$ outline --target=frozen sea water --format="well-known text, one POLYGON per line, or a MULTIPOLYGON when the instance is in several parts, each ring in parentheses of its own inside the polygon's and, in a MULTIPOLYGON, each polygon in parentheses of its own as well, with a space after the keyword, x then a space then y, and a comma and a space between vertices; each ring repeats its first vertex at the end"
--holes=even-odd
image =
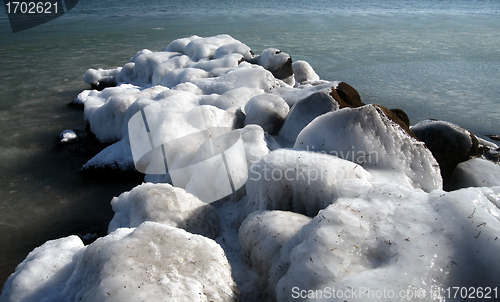
MULTIPOLYGON (((52 149, 58 134, 66 128, 82 127, 81 114, 64 107, 85 86, 81 78, 88 68, 114 68, 127 62, 132 54, 144 48, 162 50, 174 39, 194 34, 205 36, 226 33, 247 44, 257 53, 268 47, 276 47, 292 55, 294 60, 308 61, 323 80, 343 80, 357 89, 365 102, 400 108, 407 112, 413 124, 428 118, 444 119, 462 126, 481 136, 500 132, 500 89, 498 85, 500 78, 499 19, 500 1, 378 1, 360 0, 347 3, 343 1, 254 1, 250 3, 237 1, 151 1, 147 3, 134 1, 100 1, 82 0, 69 14, 39 27, 15 34, 10 33, 6 14, 0 10, 0 92, 0 167, 1 171, 0 240, 9 243, 1 249, 1 278, 2 282, 29 251, 46 240, 66 236, 66 226, 92 212, 92 206, 84 204, 99 195, 106 208, 112 196, 121 193, 125 189, 85 183, 77 174, 78 164, 65 165, 60 155, 52 149)), ((111 219, 111 209, 94 220, 111 219)))

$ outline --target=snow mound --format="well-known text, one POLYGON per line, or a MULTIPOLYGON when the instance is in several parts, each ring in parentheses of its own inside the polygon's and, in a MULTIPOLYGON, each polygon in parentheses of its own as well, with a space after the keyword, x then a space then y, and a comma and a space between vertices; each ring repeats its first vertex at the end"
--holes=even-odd
POLYGON ((231 275, 231 268, 221 247, 212 240, 202 236, 191 234, 183 230, 152 222, 145 222, 135 229, 121 228, 85 247, 74 237, 60 239, 46 244, 28 256, 32 260, 25 263, 35 268, 34 270, 21 270, 26 275, 21 278, 21 274, 11 276, 7 286, 2 295, 6 300, 13 301, 15 296, 26 298, 22 301, 129 301, 161 301, 165 299, 176 301, 237 301, 237 289, 231 275), (22 280, 28 291, 23 291, 18 285, 22 280), (42 278, 47 274, 49 279, 42 278))
POLYGON ((83 80, 94 88, 100 88, 114 86, 117 84, 117 79, 116 79, 122 68, 119 67, 114 69, 91 69, 93 68, 88 69, 84 75, 83 80))
POLYGON ((92 158, 82 167, 82 171, 99 170, 103 171, 108 169, 119 172, 131 171, 135 171, 134 163, 131 151, 130 146, 125 140, 120 140, 104 149, 92 158))
POLYGON ((141 90, 138 86, 124 85, 122 86, 107 88, 100 92, 90 92, 84 102, 84 117, 89 122, 91 131, 95 134, 97 139, 103 143, 116 142, 122 138, 122 130, 124 122, 124 118, 127 110, 136 100, 143 98, 153 98, 162 92, 168 89, 167 87, 157 86, 141 90))
POLYGON ((275 289, 277 301, 289 301, 291 296, 300 301, 306 301, 308 293, 314 293, 308 298, 316 298, 317 290, 322 291, 320 301, 343 301, 349 294, 353 301, 373 301, 382 291, 399 301, 406 300, 411 295, 411 301, 426 301, 444 299, 444 289, 450 286, 496 286, 500 273, 500 264, 494 255, 500 247, 496 230, 499 226, 500 210, 487 198, 494 194, 498 203, 499 187, 493 189, 496 193, 474 189, 463 190, 450 193, 436 191, 430 194, 394 185, 378 185, 357 198, 342 198, 321 212, 281 249, 280 260, 270 269, 270 287, 275 289), (337 296, 331 296, 334 289, 337 296))
POLYGON ((335 101, 331 95, 323 91, 316 92, 296 102, 289 112, 279 133, 280 137, 284 140, 292 144, 294 143, 301 130, 317 117, 323 114, 340 109, 339 108, 339 104, 335 101))
POLYGON ((244 109, 246 116, 244 121, 245 125, 252 124, 260 125, 265 131, 271 134, 277 134, 283 123, 290 109, 287 103, 279 96, 271 94, 260 94, 250 99, 245 105, 244 109))
POLYGON ((294 148, 327 153, 356 163, 373 173, 401 184, 403 184, 429 192, 433 190, 442 188, 442 180, 438 164, 430 151, 420 142, 408 135, 400 126, 389 120, 379 108, 373 105, 366 105, 358 108, 344 108, 318 117, 301 131, 295 143, 294 148))
POLYGON ((241 210, 243 217, 254 211, 261 210, 276 210, 291 211, 313 217, 322 209, 335 201, 342 192, 342 186, 348 186, 352 183, 369 181, 371 177, 370 173, 357 164, 330 155, 296 150, 278 149, 264 156, 251 166, 246 187, 247 196, 243 198, 241 210))
POLYGON ((455 189, 471 187, 487 187, 500 186, 500 165, 490 161, 478 158, 475 158, 458 164, 454 170, 452 176, 452 183, 455 189))
POLYGON ((124 192, 118 197, 113 198, 111 202, 115 214, 109 225, 109 233, 123 227, 129 228, 137 227, 145 221, 151 221, 183 229, 191 233, 202 235, 213 239, 218 236, 220 229, 220 225, 219 218, 216 211, 210 205, 203 202, 196 197, 188 193, 181 188, 173 187, 169 184, 157 184, 145 183, 134 188, 129 192, 124 192))
POLYGON ((276 261, 279 256, 279 252, 284 244, 292 237, 296 235, 302 227, 310 223, 312 219, 304 215, 291 212, 279 211, 256 211, 248 216, 243 222, 239 230, 239 236, 242 249, 242 256, 245 262, 249 264, 266 280, 269 269, 276 261))
POLYGON ((296 82, 302 84, 314 83, 320 80, 320 78, 316 73, 309 63, 305 61, 300 60, 292 63, 292 67, 295 79, 296 82))
POLYGON ((0 301, 58 301, 54 298, 64 290, 67 281, 72 274, 78 259, 85 248, 83 243, 78 236, 69 236, 69 237, 48 241, 39 247, 30 252, 23 262, 18 265, 15 272, 10 276, 4 285, 0 301))

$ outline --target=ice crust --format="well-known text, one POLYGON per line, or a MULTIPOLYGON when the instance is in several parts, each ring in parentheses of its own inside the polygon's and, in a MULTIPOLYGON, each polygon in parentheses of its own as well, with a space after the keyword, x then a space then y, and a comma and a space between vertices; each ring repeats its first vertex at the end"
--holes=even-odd
POLYGON ((322 152, 340 157, 356 163, 371 171, 375 172, 380 176, 395 180, 402 184, 407 184, 415 188, 420 188, 427 192, 437 189, 442 189, 442 180, 438 164, 430 151, 420 142, 408 135, 400 126, 389 120, 379 108, 373 105, 367 105, 357 108, 345 108, 318 117, 301 131, 295 143, 294 148, 311 151, 322 152))
MULTIPOLYGON (((459 164, 452 175, 457 191, 444 192, 438 163, 426 147, 385 116, 381 109, 373 105, 341 109, 329 93, 340 83, 321 80, 307 61, 292 62, 293 75, 287 79, 277 79, 272 73, 291 61, 290 55, 273 48, 265 49, 257 57, 246 45, 226 34, 212 37, 193 36, 174 40, 162 51, 140 50, 122 67, 106 70, 89 69, 83 80, 100 90, 84 90, 74 102, 84 106, 84 118, 97 139, 110 145, 86 163, 84 169, 110 169, 119 172, 137 169, 146 173, 146 182, 112 199, 111 205, 115 214, 109 225, 109 234, 86 246, 76 235, 49 241, 32 251, 5 283, 0 301, 237 301, 238 297, 243 301, 373 301, 377 291, 394 292, 394 297, 376 299, 380 301, 449 301, 442 296, 436 296, 436 288, 459 287, 496 287, 500 278, 498 231, 500 227, 500 165, 476 157, 459 164), (222 174, 232 176, 233 193, 211 201, 210 194, 219 190, 222 174), (221 162, 206 159, 234 142, 237 137, 239 146, 226 154, 226 168, 221 170, 221 162), (351 298, 330 296, 333 290, 351 293, 351 298), (147 118, 148 129, 130 126, 147 118), (199 133, 213 135, 212 145, 199 133), (227 165, 234 158, 240 159, 239 165, 227 165), (412 298, 398 296, 401 292, 414 294, 412 298), (180 180, 183 185, 172 187, 173 180, 180 180)), ((496 149, 496 145, 479 138, 480 146, 496 149)))

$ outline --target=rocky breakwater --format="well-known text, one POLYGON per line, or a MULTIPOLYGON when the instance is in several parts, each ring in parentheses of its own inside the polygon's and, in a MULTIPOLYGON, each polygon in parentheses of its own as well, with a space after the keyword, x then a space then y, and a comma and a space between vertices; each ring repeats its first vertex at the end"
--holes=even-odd
MULTIPOLYGON (((500 167, 493 160, 499 147, 447 122, 428 121, 412 126, 404 111, 363 103, 357 91, 346 83, 321 80, 306 61, 293 61, 287 53, 271 48, 256 56, 247 45, 227 35, 203 38, 195 36, 174 40, 162 51, 141 50, 122 67, 111 70, 88 70, 84 79, 94 87, 117 86, 83 91, 74 102, 84 107, 84 119, 97 140, 108 145, 82 168, 87 171, 145 172, 145 183, 113 199, 110 204, 115 214, 109 225, 109 234, 86 246, 75 236, 49 241, 29 254, 4 285, 0 301, 136 301, 279 301, 323 299, 343 300, 354 295, 365 301, 375 297, 393 301, 446 299, 444 289, 450 287, 496 288, 500 274, 498 230, 500 226, 500 167)), ((72 132, 61 136, 71 144, 72 132)))

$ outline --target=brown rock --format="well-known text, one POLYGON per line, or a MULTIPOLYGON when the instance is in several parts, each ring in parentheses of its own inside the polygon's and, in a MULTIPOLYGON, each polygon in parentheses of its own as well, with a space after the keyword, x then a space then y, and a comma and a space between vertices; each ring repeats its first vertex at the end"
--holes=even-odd
POLYGON ((359 93, 351 86, 346 83, 342 82, 329 94, 339 103, 341 109, 345 107, 357 108, 365 105, 361 100, 359 93))

